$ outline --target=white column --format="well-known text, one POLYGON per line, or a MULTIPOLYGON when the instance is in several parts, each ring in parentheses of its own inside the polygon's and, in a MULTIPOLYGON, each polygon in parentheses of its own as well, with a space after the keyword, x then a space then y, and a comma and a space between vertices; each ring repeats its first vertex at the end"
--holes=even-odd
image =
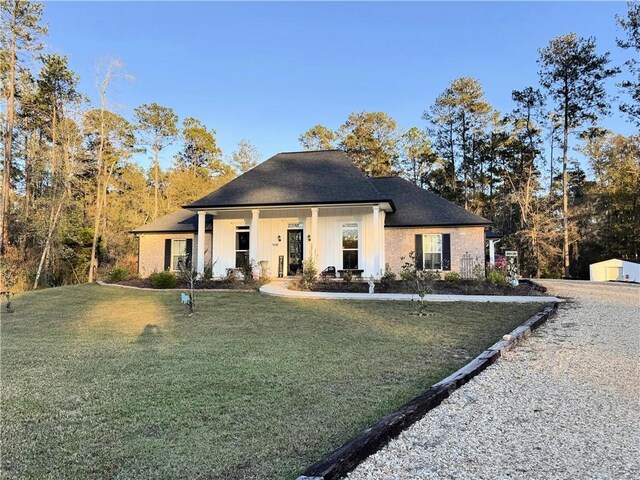
POLYGON ((211 267, 212 271, 210 275, 215 276, 215 263, 216 261, 214 253, 214 243, 215 245, 214 236, 214 224, 215 216, 212 216, 212 218, 211 223, 212 221, 211 238, 210 252, 211 262, 211 267))
POLYGON ((380 274, 380 217, 379 213, 380 213, 379 205, 375 205, 373 208, 373 248, 374 252, 373 273, 374 277, 378 277, 380 274))
POLYGON ((318 249, 319 242, 318 244, 318 213, 319 209, 316 207, 311 208, 312 217, 311 218, 311 245, 313 253, 317 258, 319 254, 318 249))
POLYGON ((198 276, 202 276, 204 273, 204 261, 205 239, 205 230, 206 212, 202 211, 198 211, 198 224, 197 247, 196 258, 197 262, 196 265, 196 269, 198 276))
POLYGON ((252 216, 250 228, 250 235, 249 256, 249 260, 258 263, 261 259, 257 257, 259 256, 258 247, 258 236, 259 210, 255 209, 250 212, 252 212, 252 216))
POLYGON ((386 265, 386 251, 385 232, 385 228, 384 228, 386 216, 386 212, 382 209, 380 212, 380 226, 379 224, 380 246, 379 250, 380 252, 380 264, 383 275, 385 273, 386 265))
POLYGON ((489 262, 491 267, 495 267, 495 244, 496 244, 501 240, 490 239, 489 242, 489 262))

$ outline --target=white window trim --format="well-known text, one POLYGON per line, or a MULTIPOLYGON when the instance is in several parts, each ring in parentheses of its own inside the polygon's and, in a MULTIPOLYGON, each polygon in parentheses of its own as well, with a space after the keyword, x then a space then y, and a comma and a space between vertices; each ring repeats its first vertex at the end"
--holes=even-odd
POLYGON ((358 257, 358 265, 357 270, 364 270, 362 267, 363 258, 362 251, 362 224, 361 220, 356 220, 345 219, 341 220, 338 220, 339 230, 339 259, 343 269, 345 269, 344 264, 344 260, 343 253, 345 250, 352 251, 357 251, 358 257), (345 224, 356 224, 358 232, 358 245, 357 249, 343 249, 343 230, 345 224))
POLYGON ((435 272, 443 270, 443 264, 444 260, 443 255, 443 234, 439 233, 439 234, 430 233, 432 234, 422 234, 422 269, 425 271, 433 271, 435 272), (427 236, 440 236, 440 252, 426 252, 425 249, 425 243, 426 245, 425 238, 427 236), (428 268, 430 269, 425 268, 426 253, 440 253, 440 269, 434 268, 428 268))
POLYGON ((170 271, 173 272, 179 272, 179 270, 178 269, 174 269, 174 258, 178 256, 184 256, 185 258, 189 255, 188 254, 186 250, 187 246, 187 238, 172 238, 171 241, 171 254, 170 271), (175 250, 174 246, 176 241, 180 241, 184 242, 185 246, 185 251, 184 255, 180 255, 180 254, 175 252, 175 250))
POLYGON ((234 253, 233 262, 234 268, 241 268, 236 266, 237 252, 246 252, 248 258, 251 250, 251 239, 250 226, 245 224, 236 224, 235 227, 233 237, 234 253), (237 244, 237 236, 240 232, 249 234, 249 248, 246 250, 238 250, 236 246, 237 244))

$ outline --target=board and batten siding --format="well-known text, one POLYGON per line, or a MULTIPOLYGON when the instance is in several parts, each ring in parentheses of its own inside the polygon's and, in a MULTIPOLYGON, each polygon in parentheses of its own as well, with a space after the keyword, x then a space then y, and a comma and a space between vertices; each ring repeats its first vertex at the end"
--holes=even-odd
POLYGON ((460 273, 462 256, 468 253, 479 265, 484 265, 485 259, 485 230, 483 226, 471 226, 469 227, 394 227, 385 229, 386 261, 392 271, 398 274, 405 262, 411 262, 409 254, 415 251, 415 236, 426 234, 450 234, 451 262, 451 271, 460 273))
MULTIPOLYGON (((267 261, 271 278, 278 275, 278 258, 283 255, 285 275, 287 267, 287 231, 290 224, 302 224, 303 236, 303 258, 309 258, 313 251, 319 272, 331 265, 342 270, 342 248, 341 235, 342 223, 359 223, 359 268, 364 270, 363 276, 373 275, 374 240, 373 217, 372 207, 353 207, 329 208, 319 207, 318 219, 317 246, 307 239, 312 233, 311 209, 261 210, 258 223, 258 258, 252 258, 255 262, 267 261)), ((213 273, 217 278, 226 275, 227 268, 235 268, 235 235, 237 226, 251 226, 251 211, 241 214, 221 213, 214 218, 214 255, 216 262, 213 273)), ((381 212, 380 221, 384 222, 384 212, 381 212)), ((384 247, 382 239, 379 244, 384 247)))
MULTIPOLYGON (((484 227, 443 227, 413 228, 390 227, 378 229, 380 256, 380 265, 378 271, 374 271, 375 244, 372 207, 358 207, 319 207, 318 219, 317 246, 308 240, 312 226, 311 210, 307 208, 301 209, 261 210, 258 225, 258 258, 253 258, 255 262, 268 261, 269 275, 274 278, 278 275, 278 257, 283 255, 285 275, 287 266, 287 232, 289 224, 302 224, 303 236, 303 257, 308 258, 313 252, 319 272, 331 265, 342 270, 342 224, 347 223, 359 223, 359 269, 364 270, 363 277, 379 276, 388 264, 393 272, 399 273, 404 262, 409 260, 409 253, 415 250, 415 234, 450 233, 451 253, 451 271, 459 272, 461 256, 468 253, 480 264, 484 264, 484 227)), ((214 219, 214 263, 213 273, 216 278, 225 277, 228 268, 235 268, 235 242, 236 226, 251 226, 251 211, 241 212, 220 212, 214 219)), ((139 264, 139 274, 143 277, 164 270, 165 239, 193 239, 193 265, 197 265, 197 233, 149 233, 140 235, 139 264)), ((205 264, 211 262, 211 232, 205 232, 205 264)), ((383 226, 386 212, 380 211, 379 221, 383 226)))

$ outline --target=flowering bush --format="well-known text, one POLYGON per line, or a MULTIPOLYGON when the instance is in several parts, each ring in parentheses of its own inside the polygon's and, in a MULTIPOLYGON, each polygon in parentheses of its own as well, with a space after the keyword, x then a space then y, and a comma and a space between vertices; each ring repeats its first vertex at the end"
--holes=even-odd
MULTIPOLYGON (((507 266, 507 262, 505 257, 501 255, 495 255, 495 263, 494 267, 498 269, 505 270, 507 266)), ((492 268, 489 261, 486 265, 487 269, 492 268)))

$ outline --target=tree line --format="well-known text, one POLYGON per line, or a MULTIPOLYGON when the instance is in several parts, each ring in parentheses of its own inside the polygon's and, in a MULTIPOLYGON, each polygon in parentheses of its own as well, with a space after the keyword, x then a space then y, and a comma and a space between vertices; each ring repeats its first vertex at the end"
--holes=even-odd
MULTIPOLYGON (((640 136, 624 136, 598 128, 598 121, 612 110, 610 96, 615 92, 623 98, 618 110, 637 128, 640 124, 639 4, 630 2, 626 16, 615 19, 621 31, 618 46, 631 54, 625 65, 612 66, 608 53, 599 53, 595 40, 570 34, 552 40, 539 51, 540 84, 512 91, 513 109, 507 113, 498 112, 485 97, 481 83, 470 77, 456 78, 424 111, 421 125, 404 130, 385 112, 354 112, 336 130, 318 124, 299 136, 304 149, 342 148, 348 152, 362 171, 373 177, 399 175, 493 221, 504 234, 503 247, 520 251, 525 276, 584 276, 589 262, 607 257, 638 258, 640 214, 640 136), (625 70, 628 74, 614 92, 606 92, 607 81, 625 70), (577 150, 590 162, 593 179, 570 154, 577 150)), ((215 131, 194 117, 180 119, 171 108, 153 103, 137 106, 128 118, 110 106, 112 86, 128 79, 124 66, 117 59, 103 62, 96 77, 97 103, 79 90, 79 76, 69 68, 68 58, 55 53, 43 53, 42 42, 47 33, 41 3, 18 0, 1 0, 0 65, 1 98, 6 108, 2 114, 2 201, 0 205, 0 248, 3 276, 22 289, 93 281, 114 266, 136 269, 136 240, 127 232, 210 192, 259 163, 262 156, 250 142, 242 140, 235 151, 225 156, 217 144, 215 131), (160 165, 170 147, 175 153, 168 169, 160 165), (146 154, 150 167, 143 168, 137 160, 146 154)))
POLYGON ((639 259, 640 250, 640 135, 626 136, 600 128, 599 120, 612 113, 612 96, 621 96, 617 114, 624 115, 635 131, 640 125, 640 29, 640 3, 629 1, 627 16, 614 19, 622 34, 616 44, 631 55, 624 65, 612 65, 608 52, 600 53, 594 38, 584 38, 572 33, 553 39, 538 51, 539 83, 511 92, 512 110, 506 113, 499 112, 487 101, 480 81, 471 77, 456 78, 422 114, 423 125, 401 130, 393 118, 383 112, 354 112, 336 130, 316 124, 299 137, 301 145, 308 150, 339 148, 348 151, 363 171, 373 177, 401 175, 421 187, 429 189, 490 220, 504 236, 501 247, 520 251, 522 273, 527 276, 588 278, 588 264, 611 257, 639 259), (577 152, 587 160, 594 175, 591 179, 571 152, 577 152), (607 92, 607 85, 623 71, 627 73, 624 80, 616 82, 616 92, 607 92))
POLYGON ((96 81, 98 102, 92 103, 78 88, 79 76, 70 69, 67 57, 54 53, 42 53, 42 43, 48 29, 43 23, 43 4, 21 0, 4 0, 0 3, 1 27, 0 79, 5 110, 2 116, 2 202, 0 206, 0 245, 3 279, 23 289, 92 281, 105 270, 117 264, 136 270, 136 244, 130 230, 176 209, 217 188, 258 163, 262 158, 250 141, 242 140, 235 151, 225 157, 217 144, 215 131, 196 118, 188 117, 181 121, 171 108, 152 103, 135 108, 131 117, 127 118, 111 108, 110 95, 113 84, 128 80, 123 64, 117 60, 108 60, 99 65, 96 81), (160 165, 161 156, 172 143, 177 149, 172 165, 164 170, 160 165), (135 161, 143 155, 149 156, 151 167, 145 169, 135 161))

